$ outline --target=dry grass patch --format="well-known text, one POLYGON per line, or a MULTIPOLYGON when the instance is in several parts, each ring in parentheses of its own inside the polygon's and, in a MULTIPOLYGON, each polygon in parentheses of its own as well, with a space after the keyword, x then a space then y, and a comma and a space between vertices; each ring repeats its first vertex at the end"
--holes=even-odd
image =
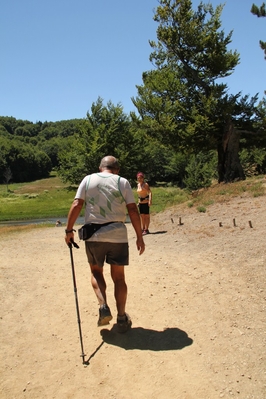
POLYGON ((4 226, 0 227, 0 237, 11 234, 15 234, 19 233, 36 229, 51 227, 51 225, 49 224, 45 224, 33 224, 18 226, 4 226))
POLYGON ((213 184, 210 188, 202 189, 192 193, 191 198, 187 204, 190 208, 191 207, 197 206, 199 211, 203 212, 203 209, 214 203, 225 203, 229 202, 233 198, 238 197, 242 198, 253 197, 257 197, 265 195, 265 177, 263 176, 261 177, 251 178, 247 180, 231 183, 217 183, 213 184))

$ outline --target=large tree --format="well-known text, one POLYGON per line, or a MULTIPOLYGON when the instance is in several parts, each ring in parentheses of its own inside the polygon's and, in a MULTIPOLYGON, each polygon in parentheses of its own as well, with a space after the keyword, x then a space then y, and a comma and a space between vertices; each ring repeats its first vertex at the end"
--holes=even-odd
POLYGON ((13 182, 25 182, 48 177, 52 169, 51 161, 48 155, 29 144, 25 143, 18 139, 12 139, 0 136, 0 183, 6 182, 6 170, 10 170, 13 182))
POLYGON ((130 118, 123 111, 123 107, 119 104, 115 106, 110 100, 105 106, 100 96, 91 106, 91 112, 87 112, 87 118, 81 122, 77 133, 65 142, 65 147, 60 149, 59 156, 59 173, 64 180, 73 183, 79 183, 82 178, 87 174, 97 172, 101 158, 107 155, 113 155, 119 159, 121 166, 121 174, 131 178, 136 174, 137 170, 138 160, 141 156, 141 138, 132 131, 130 118), (132 169, 132 164, 136 169, 132 169))
MULTIPOLYGON (((253 3, 252 5, 251 12, 253 14, 257 16, 258 17, 266 17, 266 7, 264 2, 260 7, 259 7, 253 3)), ((266 42, 261 40, 259 42, 261 48, 264 52, 265 58, 266 60, 266 42)))
POLYGON ((150 61, 154 64, 154 69, 143 73, 143 86, 137 86, 138 96, 132 100, 138 111, 142 125, 150 136, 156 138, 165 144, 170 145, 177 150, 184 149, 191 152, 207 151, 215 148, 218 152, 218 164, 219 181, 231 181, 245 178, 238 156, 239 146, 239 140, 241 132, 251 128, 251 119, 255 111, 256 96, 250 100, 246 96, 241 99, 240 94, 232 95, 227 94, 228 87, 220 80, 231 74, 239 62, 239 54, 235 51, 229 50, 228 46, 231 42, 232 32, 226 35, 222 29, 220 19, 223 7, 219 6, 214 9, 212 5, 200 3, 195 12, 192 8, 192 2, 188 0, 159 0, 159 4, 153 19, 159 24, 157 30, 157 42, 149 41, 153 50, 150 56, 150 61))

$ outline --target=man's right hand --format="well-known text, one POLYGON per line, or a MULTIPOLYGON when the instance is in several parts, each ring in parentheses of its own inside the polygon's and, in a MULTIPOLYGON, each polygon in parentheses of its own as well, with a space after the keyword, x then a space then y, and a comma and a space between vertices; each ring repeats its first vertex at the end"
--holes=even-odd
POLYGON ((70 232, 72 233, 66 233, 65 237, 65 241, 68 246, 73 242, 74 242, 74 232, 70 232))

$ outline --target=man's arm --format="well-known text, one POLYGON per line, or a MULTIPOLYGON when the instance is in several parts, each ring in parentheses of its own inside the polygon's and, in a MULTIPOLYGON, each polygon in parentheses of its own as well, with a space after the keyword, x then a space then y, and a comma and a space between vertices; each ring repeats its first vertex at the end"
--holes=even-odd
POLYGON ((74 240, 74 236, 73 227, 82 209, 84 202, 84 200, 76 198, 73 202, 71 206, 68 214, 68 218, 66 230, 68 233, 66 232, 65 240, 67 245, 72 241, 70 240, 74 240))
POLYGON ((129 203, 131 204, 127 204, 127 208, 130 219, 137 236, 137 238, 136 245, 140 255, 144 252, 145 248, 145 244, 142 236, 141 223, 139 214, 137 206, 135 203, 129 203))

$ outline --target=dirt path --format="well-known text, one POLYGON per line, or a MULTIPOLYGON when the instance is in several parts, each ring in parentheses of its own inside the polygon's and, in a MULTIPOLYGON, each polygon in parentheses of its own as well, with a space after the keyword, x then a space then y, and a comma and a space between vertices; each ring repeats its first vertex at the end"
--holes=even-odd
MULTIPOLYGON (((18 234, 11 234, 1 239, 1 314, 0 379, 1 399, 35 399, 134 398, 206 399, 223 398, 266 399, 265 354, 265 245, 266 197, 254 198, 237 198, 226 204, 209 206, 205 214, 186 208, 178 207, 153 217, 150 229, 152 234, 145 236, 146 251, 140 258, 137 254, 132 226, 128 225, 130 248, 130 266, 126 271, 129 291, 127 309, 133 320, 133 329, 125 335, 116 334, 112 321, 108 328, 97 328, 98 306, 90 285, 90 278, 82 242, 79 250, 73 249, 74 255, 83 340, 88 365, 82 364, 69 252, 64 242, 63 228, 46 228, 18 234)), ((107 265, 105 267, 109 304, 115 317, 113 290, 107 265)))

